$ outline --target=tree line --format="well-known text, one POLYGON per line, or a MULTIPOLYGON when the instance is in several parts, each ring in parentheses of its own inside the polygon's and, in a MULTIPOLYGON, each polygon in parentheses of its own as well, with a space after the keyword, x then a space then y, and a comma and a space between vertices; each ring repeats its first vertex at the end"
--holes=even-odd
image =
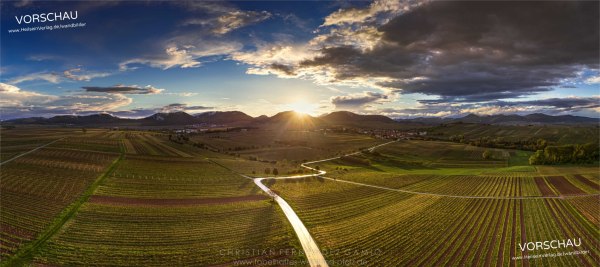
POLYGON ((542 138, 531 138, 523 140, 507 140, 502 137, 494 137, 486 136, 480 137, 476 139, 471 140, 467 140, 464 136, 459 134, 460 135, 453 135, 449 137, 449 141, 456 142, 482 147, 523 150, 532 151, 542 150, 549 145, 548 141, 542 138))
MULTIPOLYGON (((467 140, 463 135, 453 135, 448 138, 453 142, 457 142, 481 147, 485 147, 507 149, 513 149, 531 151, 536 151, 529 159, 530 165, 543 165, 573 163, 592 163, 600 160, 600 145, 597 143, 554 145, 542 138, 531 138, 524 140, 507 140, 501 137, 492 137, 486 136, 471 140, 467 140)), ((491 153, 484 153, 483 158, 491 158, 491 153)))
POLYGON ((556 146, 547 146, 542 150, 537 150, 529 159, 529 163, 532 165, 555 164, 572 163, 592 163, 599 160, 600 153, 599 151, 600 147, 598 143, 587 143, 585 144, 575 144, 556 146))

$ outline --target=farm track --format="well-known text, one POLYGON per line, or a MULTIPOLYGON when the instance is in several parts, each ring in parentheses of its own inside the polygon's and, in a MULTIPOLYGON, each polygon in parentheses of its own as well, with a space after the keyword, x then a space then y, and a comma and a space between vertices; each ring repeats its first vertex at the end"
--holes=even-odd
MULTIPOLYGON (((521 239, 525 238, 525 230, 523 224, 523 200, 540 199, 550 200, 551 199, 567 199, 594 196, 600 196, 600 194, 552 195, 532 196, 483 196, 453 195, 413 191, 386 187, 332 178, 323 176, 327 171, 319 170, 306 165, 339 159, 342 156, 303 163, 301 167, 305 168, 318 173, 303 175, 279 177, 261 177, 257 178, 248 176, 234 171, 227 167, 212 161, 208 160, 237 174, 246 178, 251 179, 266 193, 272 197, 282 208, 288 219, 294 228, 311 266, 328 266, 316 244, 308 231, 296 214, 286 201, 262 183, 263 180, 272 179, 278 180, 291 179, 297 179, 313 177, 318 177, 330 180, 330 181, 346 183, 385 190, 419 195, 465 199, 515 200, 519 201, 519 207, 521 230, 521 239)), ((367 149, 369 152, 373 152, 376 148, 396 142, 395 140, 387 143, 380 144, 367 149)), ((510 251, 510 256, 513 257, 515 252, 514 241, 515 237, 513 231, 512 244, 510 251)), ((481 247, 476 254, 473 263, 478 262, 481 258, 481 247)), ((456 259, 460 251, 456 250, 451 258, 456 259)), ((492 226, 488 225, 485 229, 479 229, 487 233, 492 226)), ((516 212, 513 212, 513 227, 516 222, 516 212)), ((461 263, 465 263, 467 255, 465 254, 460 260, 461 263)), ((356 155, 363 152, 359 151, 344 156, 356 155)), ((437 259, 436 263, 441 263, 440 261, 445 259, 443 256, 437 259)), ((507 212, 505 216, 505 224, 508 221, 509 213, 507 212)), ((490 256, 486 255, 485 263, 489 262, 490 256)), ((529 261, 524 261, 523 266, 529 266, 529 261)), ((496 226, 500 223, 502 216, 497 219, 496 226)), ((506 224, 505 225, 503 232, 506 232, 506 224)), ((496 202, 496 209, 500 205, 496 202)), ((470 234, 475 229, 470 229, 470 234)), ((504 248, 500 247, 501 253, 504 248)), ((518 190, 521 191, 520 184, 518 190)), ((498 229, 493 230, 496 233, 498 229)), ((509 264, 513 265, 514 261, 509 264)), ((527 255, 527 251, 523 254, 527 255)), ((515 201, 514 205, 518 204, 515 201)), ((455 238, 454 242, 458 241, 455 238)), ((505 236, 502 241, 504 242, 505 236)), ((463 231, 467 230, 463 228, 463 231)))
POLYGON ((27 155, 36 151, 40 149, 50 145, 61 140, 65 139, 67 137, 63 137, 53 141, 46 144, 33 149, 24 153, 18 155, 5 161, 1 162, 0 161, 0 166, 10 162, 23 156, 27 155))
MULTIPOLYGON (((33 241, 20 249, 13 257, 9 258, 0 264, 0 266, 25 266, 32 259, 34 254, 53 236, 60 231, 67 222, 74 217, 77 212, 82 205, 87 202, 98 186, 113 172, 124 157, 122 153, 118 158, 114 160, 104 173, 99 176, 78 199, 62 211, 61 213, 44 232, 40 233, 36 240, 33 241)), ((43 147, 43 146, 26 153, 27 154, 43 147)))

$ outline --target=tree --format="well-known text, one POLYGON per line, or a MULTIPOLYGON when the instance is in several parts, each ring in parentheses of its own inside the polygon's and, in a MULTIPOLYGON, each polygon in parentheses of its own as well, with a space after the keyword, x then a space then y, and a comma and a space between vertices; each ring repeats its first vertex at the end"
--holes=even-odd
POLYGON ((543 150, 537 150, 535 153, 530 156, 529 160, 529 164, 531 165, 535 165, 544 164, 544 155, 543 150))
POLYGON ((488 150, 486 149, 482 154, 483 159, 491 159, 492 155, 492 153, 488 150))
POLYGON ((537 150, 541 150, 545 149, 547 145, 547 141, 545 139, 539 138, 536 143, 536 146, 537 150))
POLYGON ((273 172, 272 170, 273 175, 278 175, 278 171, 277 168, 273 168, 273 172))
POLYGON ((316 171, 317 170, 320 170, 320 167, 319 166, 315 166, 316 171))
POLYGON ((599 145, 596 143, 588 143, 583 145, 577 144, 573 145, 551 146, 547 146, 542 150, 537 150, 529 159, 529 163, 533 165, 536 164, 552 164, 575 163, 591 163, 598 160, 600 157, 599 145))
POLYGON ((87 129, 86 128, 82 128, 82 131, 84 134, 87 133, 87 129))
POLYGON ((270 174, 270 169, 269 168, 265 168, 264 173, 266 174, 270 174))

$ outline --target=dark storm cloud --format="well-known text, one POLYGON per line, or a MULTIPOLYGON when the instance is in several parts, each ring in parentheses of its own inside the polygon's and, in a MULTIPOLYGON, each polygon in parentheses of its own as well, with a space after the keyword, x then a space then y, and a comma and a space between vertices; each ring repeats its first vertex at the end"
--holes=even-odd
POLYGON ((157 94, 163 91, 165 89, 160 89, 149 85, 144 87, 133 85, 129 86, 125 85, 114 85, 116 86, 102 87, 95 86, 85 87, 81 87, 88 92, 100 92, 104 93, 123 94, 157 94))
MULTIPOLYGON (((589 108, 595 108, 600 107, 600 98, 596 97, 568 97, 566 98, 555 98, 541 99, 522 101, 490 101, 484 104, 488 105, 503 106, 507 107, 512 106, 536 106, 551 107, 564 110, 569 110, 589 108)), ((435 100, 418 100, 418 102, 424 105, 434 106, 435 105, 442 105, 451 102, 446 99, 437 99, 435 100)), ((472 105, 475 103, 466 103, 462 105, 472 105)))
POLYGON ((378 83, 382 86, 398 89, 403 93, 420 93, 440 96, 450 99, 476 101, 513 98, 551 90, 561 85, 561 80, 575 77, 582 68, 597 70, 599 62, 599 3, 595 1, 578 2, 570 1, 528 2, 476 2, 442 1, 423 5, 393 19, 378 28, 384 37, 371 49, 363 50, 348 46, 328 47, 322 49, 320 56, 302 63, 300 67, 328 66, 335 69, 336 78, 341 80, 356 77, 389 77, 389 81, 378 83))
POLYGON ((384 94, 373 92, 364 92, 363 94, 340 96, 335 96, 330 99, 332 104, 338 109, 345 109, 343 108, 351 109, 355 109, 371 103, 376 103, 387 100, 389 97, 384 94))
POLYGON ((464 102, 460 103, 437 100, 419 100, 420 105, 415 108, 398 109, 390 108, 378 110, 383 113, 395 117, 417 117, 422 116, 426 117, 437 116, 451 116, 462 115, 471 113, 487 115, 494 114, 519 114, 542 113, 558 115, 565 114, 570 114, 574 112, 587 116, 598 116, 593 111, 600 108, 600 97, 568 97, 564 98, 554 98, 519 101, 499 101, 497 100, 485 102, 464 102))
MULTIPOLYGON (((552 107, 563 110, 579 110, 589 108, 596 108, 600 107, 600 98, 596 97, 587 97, 583 98, 575 97, 569 98, 554 98, 537 100, 525 101, 520 101, 515 103, 519 105, 524 105, 543 106, 552 107)), ((508 102, 509 106, 512 103, 508 102)))

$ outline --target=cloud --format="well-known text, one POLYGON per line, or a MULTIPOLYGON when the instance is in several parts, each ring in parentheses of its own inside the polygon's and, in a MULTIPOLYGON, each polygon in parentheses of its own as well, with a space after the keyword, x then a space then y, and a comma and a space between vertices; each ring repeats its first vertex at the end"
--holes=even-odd
POLYGON ((361 94, 356 94, 341 96, 335 96, 330 98, 330 102, 334 105, 336 109, 355 109, 363 107, 368 104, 374 103, 379 104, 388 100, 389 96, 384 94, 373 92, 368 92, 368 91, 361 94))
POLYGON ((33 1, 31 0, 18 0, 20 1, 15 1, 13 5, 18 8, 22 8, 32 5, 33 1))
POLYGON ((593 76, 595 77, 590 77, 585 80, 586 83, 589 84, 599 84, 600 82, 600 76, 593 76))
POLYGON ((64 81, 64 78, 75 81, 89 81, 96 78, 106 77, 112 75, 112 73, 106 72, 97 72, 87 71, 80 67, 74 68, 63 71, 62 75, 58 73, 48 72, 38 72, 15 77, 14 77, 7 81, 10 84, 17 84, 30 81, 43 80, 52 83, 59 83, 64 81))
POLYGON ((235 42, 229 42, 209 40, 202 41, 199 36, 182 35, 170 39, 168 44, 164 50, 164 53, 159 53, 143 57, 131 59, 124 61, 119 64, 119 70, 124 71, 137 68, 129 65, 141 64, 166 70, 174 67, 185 68, 194 68, 202 65, 201 59, 213 56, 226 55, 234 52, 240 49, 242 45, 235 42))
POLYGON ((216 17, 202 18, 195 18, 186 20, 183 24, 184 26, 193 25, 199 25, 208 28, 210 32, 218 35, 222 35, 230 32, 236 29, 261 22, 271 17, 270 13, 266 11, 251 11, 231 10, 216 17))
POLYGON ((88 112, 92 112, 97 113, 116 109, 128 105, 132 103, 132 99, 120 94, 79 94, 56 96, 58 95, 48 95, 31 91, 23 90, 13 85, 0 83, 0 113, 3 120, 7 119, 23 117, 80 114, 88 112))
POLYGON ((571 114, 575 112, 584 113, 588 116, 600 116, 600 96, 584 97, 576 97, 553 98, 518 101, 499 101, 462 103, 438 101, 439 100, 421 100, 417 106, 412 108, 399 109, 389 108, 381 109, 377 111, 389 116, 396 117, 431 117, 462 116, 472 113, 480 115, 509 114, 519 114, 542 113, 557 115, 567 114, 571 114))
POLYGON ((134 64, 145 64, 150 66, 164 69, 168 69, 177 66, 184 68, 198 67, 201 63, 194 58, 192 54, 188 52, 188 50, 179 48, 173 45, 165 48, 165 54, 144 58, 140 58, 130 59, 123 62, 119 64, 120 70, 124 71, 130 69, 129 65, 134 64))
POLYGON ((96 92, 114 94, 160 94, 165 89, 159 89, 149 85, 143 87, 136 85, 126 85, 118 84, 118 85, 106 87, 91 86, 81 87, 87 91, 85 92, 96 92))
POLYGON ((63 60, 64 58, 59 56, 46 54, 34 54, 36 55, 31 55, 27 57, 27 60, 34 61, 48 61, 59 60, 63 60))
POLYGON ((146 65, 157 68, 165 69, 176 68, 193 68, 200 67, 205 62, 214 61, 216 57, 230 55, 241 50, 245 45, 226 34, 243 27, 261 22, 272 17, 272 14, 266 11, 249 11, 241 10, 230 4, 223 2, 186 1, 171 3, 185 9, 187 14, 192 14, 192 16, 183 20, 179 25, 178 29, 169 34, 162 40, 156 40, 150 50, 143 55, 122 61, 119 65, 121 71, 136 69, 136 65, 146 65))
POLYGON ((61 79, 60 75, 55 73, 41 72, 36 72, 38 73, 33 73, 25 75, 19 76, 13 78, 8 81, 9 84, 18 84, 24 82, 38 80, 43 80, 52 83, 59 83, 61 79))
POLYGON ((156 113, 162 112, 163 113, 177 112, 180 111, 191 113, 202 111, 210 110, 214 110, 215 107, 202 106, 196 105, 190 105, 183 103, 172 103, 162 107, 154 108, 136 108, 128 110, 110 111, 109 113, 115 116, 127 118, 140 118, 147 117, 156 113))
POLYGON ((19 87, 12 85, 4 83, 0 83, 0 107, 4 108, 8 107, 17 106, 27 106, 35 104, 41 104, 50 102, 58 98, 54 96, 41 94, 36 92, 28 91, 22 91, 19 87))
POLYGON ((168 95, 174 95, 178 96, 187 97, 198 95, 198 93, 194 92, 166 92, 168 93, 163 93, 161 94, 168 95))
POLYGON ((215 109, 215 107, 202 106, 196 105, 191 106, 187 104, 183 103, 174 103, 165 106, 160 109, 161 112, 175 112, 179 111, 192 112, 198 111, 211 110, 215 109))
POLYGON ((91 79, 105 77, 106 77, 112 74, 111 73, 103 72, 88 72, 84 70, 81 68, 72 68, 74 69, 65 70, 63 73, 64 77, 75 81, 90 81, 91 79))
POLYGON ((376 0, 367 7, 365 8, 349 8, 341 9, 327 16, 322 26, 326 26, 346 24, 362 23, 377 19, 382 13, 397 14, 400 12, 405 12, 413 8, 422 4, 427 1, 411 1, 389 0, 376 0))
POLYGON ((560 98, 553 98, 533 100, 528 101, 508 102, 504 102, 504 106, 515 105, 526 105, 546 107, 553 108, 557 109, 561 111, 578 111, 584 109, 592 109, 600 107, 600 97, 596 96, 590 97, 576 97, 572 97, 560 98))
POLYGON ((342 9, 330 15, 315 37, 305 44, 291 44, 286 47, 301 48, 301 61, 278 59, 295 56, 291 51, 266 45, 254 51, 235 54, 232 58, 250 65, 248 74, 272 74, 286 78, 293 77, 314 80, 317 84, 332 85, 354 85, 406 94, 415 93, 440 97, 446 101, 462 102, 485 101, 520 98, 553 90, 563 85, 566 80, 581 79, 582 70, 594 71, 598 70, 599 47, 598 2, 525 2, 516 4, 512 2, 486 2, 443 1, 426 3, 416 1, 397 4, 380 1, 361 9, 356 8, 342 9), (271 56, 277 51, 278 58, 271 56))

